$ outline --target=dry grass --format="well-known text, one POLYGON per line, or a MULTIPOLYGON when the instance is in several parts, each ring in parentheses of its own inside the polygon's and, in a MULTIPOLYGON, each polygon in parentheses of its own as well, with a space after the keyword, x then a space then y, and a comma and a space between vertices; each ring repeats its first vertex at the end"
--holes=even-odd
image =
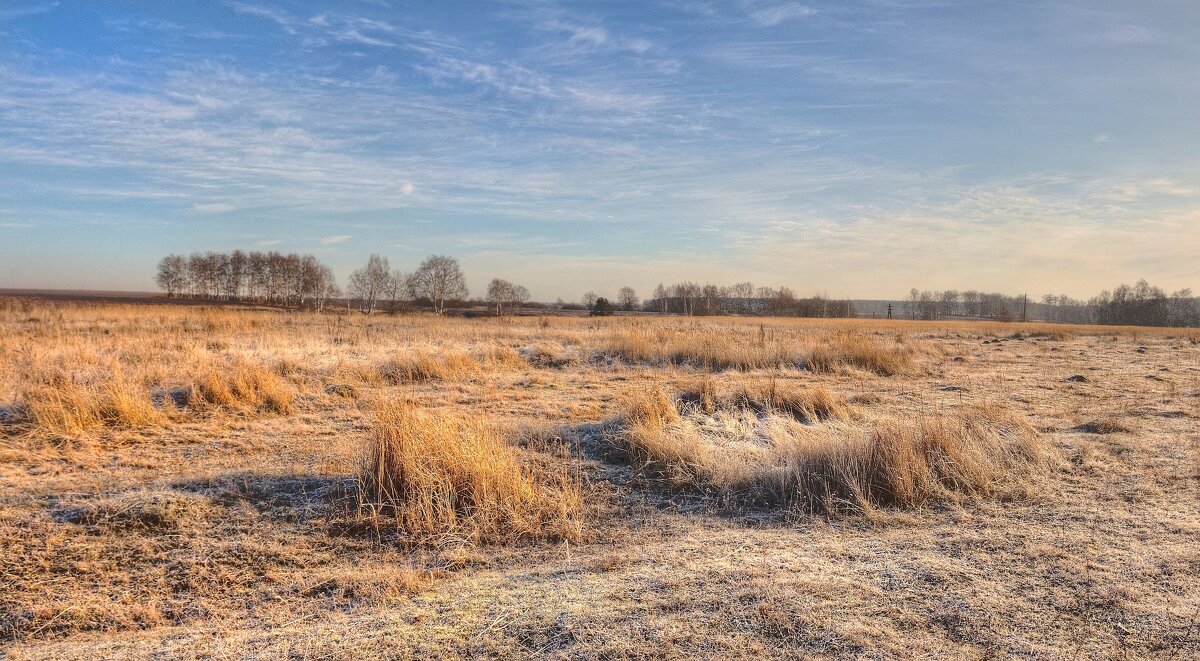
POLYGON ((289 415, 294 411, 294 389, 275 373, 263 366, 239 362, 232 365, 212 368, 198 379, 192 387, 187 398, 188 406, 212 407, 289 415))
POLYGON ((435 349, 409 350, 391 357, 382 363, 379 373, 383 380, 391 384, 419 383, 429 381, 461 381, 480 377, 484 373, 521 369, 529 365, 517 350, 500 344, 485 344, 470 351, 454 349, 439 351, 435 349))
POLYGON ((155 533, 184 531, 194 528, 212 515, 214 509, 207 499, 199 495, 150 490, 123 493, 94 500, 80 507, 67 509, 59 513, 59 518, 65 522, 112 529, 138 529, 155 533))
POLYGON ((162 427, 185 417, 185 412, 215 411, 220 410, 257 413, 291 414, 294 410, 295 388, 271 369, 244 359, 225 361, 208 357, 191 361, 185 368, 190 374, 183 377, 167 377, 137 361, 129 361, 132 367, 128 369, 112 360, 92 357, 69 366, 68 356, 61 355, 52 359, 36 356, 21 370, 7 375, 17 394, 10 408, 14 412, 9 427, 27 435, 79 439, 107 430, 130 430, 162 427))
POLYGON ((790 415, 799 420, 806 423, 830 421, 846 421, 858 417, 858 412, 843 398, 833 393, 823 386, 801 388, 794 384, 785 384, 773 379, 766 384, 760 383, 744 387, 736 398, 747 405, 790 415))
POLYGON ((529 364, 535 367, 550 368, 555 368, 559 369, 580 363, 578 356, 557 343, 541 342, 525 349, 524 354, 529 364))
POLYGON ((1197 331, 997 323, 658 317, 473 319, 0 300, 0 656, 16 659, 173 658, 993 658, 1195 658, 1199 514, 1196 504, 1200 402, 1197 331), (392 470, 390 491, 357 490, 366 447, 385 437, 404 440, 412 482, 392 470), (417 421, 383 429, 373 402, 413 401, 401 418, 417 421), (1119 434, 1082 433, 1079 422, 1121 423, 1119 434), (636 427, 643 431, 620 455, 611 434, 636 427), (289 402, 293 415, 277 415, 274 401, 289 402), (384 378, 381 367, 395 360, 397 378, 384 378), (626 408, 631 392, 649 394, 626 408))
POLYGON ((579 486, 566 472, 550 473, 546 468, 523 465, 505 439, 481 419, 421 411, 407 403, 396 401, 379 405, 364 465, 359 477, 361 500, 368 509, 416 538, 456 537, 474 542, 497 542, 530 538, 577 539, 580 533, 581 495, 579 486))
POLYGON ((168 415, 153 406, 150 389, 119 374, 99 383, 80 383, 63 370, 54 370, 29 379, 16 407, 32 432, 41 432, 67 437, 77 437, 101 428, 133 428, 163 425, 168 421, 168 415))
POLYGON ((719 397, 705 389, 674 399, 658 388, 634 399, 621 424, 608 438, 628 456, 673 486, 703 490, 715 489, 735 499, 755 503, 775 503, 791 510, 833 512, 848 509, 868 511, 876 507, 914 507, 968 497, 1015 493, 1015 486, 1029 487, 1021 481, 1045 464, 1050 452, 1041 435, 1022 419, 994 405, 967 406, 946 415, 921 416, 912 420, 876 419, 864 427, 846 423, 857 416, 848 403, 824 390, 783 390, 773 385, 744 391, 738 398, 719 397))
POLYGON ((380 374, 388 383, 397 384, 439 380, 445 381, 470 378, 480 373, 482 365, 476 358, 465 352, 453 352, 442 355, 420 354, 406 354, 394 357, 382 364, 380 368, 380 374))
POLYGON ((831 334, 807 335, 768 330, 763 325, 756 331, 751 327, 728 329, 699 327, 682 329, 659 325, 647 325, 612 333, 606 345, 608 351, 629 361, 652 364, 692 365, 712 370, 752 370, 784 367, 831 373, 852 369, 860 369, 887 376, 911 372, 915 366, 912 349, 896 343, 888 344, 875 337, 860 332, 842 331, 831 334))
POLYGON ((779 446, 779 464, 755 476, 756 485, 790 506, 809 511, 833 512, 847 507, 866 511, 876 507, 919 507, 929 503, 957 501, 964 497, 979 497, 1030 495, 1039 488, 1035 481, 1052 453, 1042 437, 1025 421, 994 406, 972 406, 946 416, 925 416, 912 421, 894 420, 877 424, 867 432, 835 430, 818 434, 796 434, 779 446))
POLYGON ((840 333, 832 338, 813 347, 807 355, 807 366, 812 371, 832 373, 849 368, 857 368, 885 376, 893 376, 912 372, 915 367, 912 349, 900 344, 890 346, 863 334, 853 333, 840 333))

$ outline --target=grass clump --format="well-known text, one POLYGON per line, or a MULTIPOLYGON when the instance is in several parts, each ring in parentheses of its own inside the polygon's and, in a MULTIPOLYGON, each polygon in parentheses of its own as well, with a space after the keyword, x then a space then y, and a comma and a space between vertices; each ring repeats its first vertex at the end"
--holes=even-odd
POLYGON ((785 364, 796 364, 803 355, 779 343, 755 343, 738 334, 708 329, 679 329, 660 327, 647 327, 613 333, 608 339, 606 349, 611 353, 629 361, 644 363, 663 363, 700 366, 715 370, 733 369, 746 370, 770 368, 785 364))
POLYGON ((168 416, 154 407, 147 387, 119 373, 88 383, 78 381, 65 371, 55 370, 37 376, 21 393, 21 404, 15 409, 17 422, 23 422, 34 430, 67 437, 80 436, 88 432, 105 428, 132 428, 163 425, 168 416))
POLYGON ((386 382, 394 384, 455 380, 473 377, 482 371, 482 363, 468 352, 453 351, 437 355, 425 353, 397 355, 387 360, 380 366, 380 374, 386 382))
POLYGON ((912 420, 891 419, 877 423, 864 432, 833 431, 829 433, 795 436, 779 447, 779 465, 755 475, 756 485, 790 506, 808 511, 830 512, 845 508, 868 510, 878 506, 912 508, 936 502, 951 502, 967 497, 1014 495, 1033 486, 1022 480, 1046 460, 1048 451, 1041 436, 1028 423, 995 407, 969 407, 945 416, 922 416, 912 420))
POLYGON ((559 369, 579 363, 579 357, 567 350, 559 344, 544 342, 540 342, 521 351, 530 366, 534 367, 559 369))
POLYGON ((245 362, 237 362, 230 366, 213 367, 199 377, 192 386, 187 398, 188 406, 192 405, 261 412, 268 412, 284 415, 294 412, 294 390, 274 371, 266 367, 245 362))
POLYGON ((857 417, 857 413, 845 399, 821 386, 801 388, 791 384, 783 384, 772 380, 766 387, 746 388, 739 394, 739 398, 748 405, 761 409, 785 413, 805 423, 811 423, 835 420, 849 420, 857 417))
POLYGON ((528 366, 527 360, 516 349, 500 344, 486 344, 469 351, 461 350, 431 351, 413 350, 390 357, 379 366, 378 375, 385 382, 393 385, 437 381, 461 381, 477 377, 486 371, 511 370, 520 369, 528 366))
POLYGON ((968 406, 947 415, 926 415, 908 419, 887 418, 858 423, 859 414, 842 399, 825 390, 783 390, 773 386, 726 396, 701 391, 673 398, 660 389, 635 397, 623 419, 608 433, 609 441, 633 461, 672 487, 719 492, 730 499, 796 511, 833 513, 842 510, 868 511, 877 507, 912 507, 973 497, 1016 493, 1028 484, 1024 479, 1049 457, 1045 441, 1027 422, 995 406, 968 406))
POLYGON ((825 341, 817 344, 807 353, 807 366, 811 371, 818 372, 834 373, 846 368, 858 368, 884 376, 893 376, 911 372, 915 366, 911 350, 903 346, 888 346, 866 335, 858 333, 840 333, 825 341))
POLYGON ((1125 433, 1130 433, 1132 430, 1126 425, 1111 416, 1089 421, 1076 426, 1071 430, 1081 432, 1102 435, 1125 433))
POLYGON ((580 487, 565 471, 522 463, 504 437, 479 418, 423 411, 403 401, 380 405, 359 478, 360 501, 376 516, 394 521, 401 530, 415 538, 454 536, 478 543, 501 542, 530 538, 577 539, 580 531, 581 498, 580 487))

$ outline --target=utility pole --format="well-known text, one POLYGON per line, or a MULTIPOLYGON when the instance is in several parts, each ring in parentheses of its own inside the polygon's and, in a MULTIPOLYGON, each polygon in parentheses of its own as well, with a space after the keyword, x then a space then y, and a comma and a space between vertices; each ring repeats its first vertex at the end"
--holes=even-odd
POLYGON ((893 307, 892 303, 888 303, 887 308, 887 319, 892 319, 892 315, 893 307))
POLYGON ((1023 298, 1022 322, 1027 322, 1027 307, 1028 297, 1027 292, 1023 298))

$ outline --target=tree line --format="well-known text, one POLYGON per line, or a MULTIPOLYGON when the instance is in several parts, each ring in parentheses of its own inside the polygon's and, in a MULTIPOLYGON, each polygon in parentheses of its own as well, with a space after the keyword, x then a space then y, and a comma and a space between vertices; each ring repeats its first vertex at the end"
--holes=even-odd
POLYGON ((276 252, 246 252, 236 250, 230 253, 193 253, 189 256, 171 255, 163 258, 157 266, 156 283, 172 298, 186 297, 196 299, 257 302, 280 305, 321 309, 329 299, 338 294, 338 288, 332 270, 311 255, 283 254, 276 252))
MULTIPOLYGON (((224 301, 252 302, 321 310, 329 300, 343 296, 331 269, 311 255, 235 251, 228 253, 193 253, 189 256, 169 255, 159 262, 155 281, 168 297, 224 301)), ((451 306, 464 304, 469 293, 460 265, 454 258, 442 255, 429 255, 411 274, 391 269, 387 257, 371 254, 365 266, 351 273, 345 293, 346 304, 368 314, 379 310, 393 313, 415 306, 429 307, 441 315, 451 306)), ((515 312, 531 300, 528 288, 497 278, 489 284, 485 303, 493 307, 499 316, 515 312)))
MULTIPOLYGON (((619 290, 616 303, 619 308, 628 311, 639 309, 652 312, 681 314, 689 316, 708 316, 730 314, 745 314, 810 317, 855 317, 856 312, 852 301, 831 299, 825 296, 798 297, 793 290, 785 286, 777 288, 766 286, 756 287, 749 281, 721 287, 710 283, 700 284, 690 280, 667 286, 660 283, 653 291, 652 298, 640 302, 633 288, 625 286, 619 290)), ((592 310, 598 297, 589 291, 582 299, 583 305, 592 310)))
MULTIPOLYGON (((1124 284, 1084 301, 1065 295, 1043 295, 1040 300, 972 290, 920 291, 913 288, 897 315, 912 319, 981 318, 1003 321, 1038 320, 1068 323, 1192 327, 1200 326, 1200 301, 1186 288, 1170 294, 1142 279, 1132 286, 1124 284)), ((235 250, 229 253, 208 252, 166 256, 159 262, 155 282, 172 298, 252 302, 320 310, 331 300, 344 296, 330 268, 311 255, 235 250)), ((345 295, 346 304, 368 314, 380 310, 393 313, 412 307, 426 307, 441 315, 451 307, 484 303, 498 315, 513 314, 530 303, 530 293, 525 287, 497 277, 489 283, 485 298, 468 301, 469 292, 458 260, 444 255, 428 255, 411 274, 391 269, 387 257, 372 254, 365 266, 351 273, 345 295)), ((578 306, 559 301, 558 307, 610 314, 613 309, 693 316, 734 314, 816 317, 856 317, 854 302, 817 295, 799 298, 790 287, 755 287, 750 281, 724 286, 686 281, 667 286, 659 283, 651 298, 642 301, 632 287, 622 287, 612 300, 587 291, 578 306)))
POLYGON ((1184 288, 1170 294, 1142 279, 1134 285, 1121 284, 1111 291, 1106 290, 1088 300, 1076 299, 1066 295, 1045 294, 1039 299, 970 290, 961 292, 956 290, 934 291, 912 289, 903 304, 902 314, 907 318, 928 320, 958 317, 994 319, 999 321, 1032 320, 1085 324, 1188 327, 1200 327, 1200 303, 1190 288, 1184 288))
POLYGON ((1027 303, 1024 297, 968 290, 961 293, 957 290, 935 291, 913 289, 903 303, 901 314, 908 319, 927 320, 955 317, 971 317, 1009 321, 1019 319, 1027 303))

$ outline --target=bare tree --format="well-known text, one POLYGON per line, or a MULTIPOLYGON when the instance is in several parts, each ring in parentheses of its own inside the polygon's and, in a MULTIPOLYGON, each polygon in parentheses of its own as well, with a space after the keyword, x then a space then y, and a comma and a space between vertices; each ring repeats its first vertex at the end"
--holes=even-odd
POLYGON ((365 268, 353 271, 350 277, 348 295, 359 303, 360 310, 366 314, 370 314, 384 295, 387 289, 391 276, 387 258, 372 253, 365 268))
POLYGON ((581 299, 582 304, 589 310, 594 307, 598 297, 593 291, 587 291, 581 299))
POLYGON ((919 290, 911 287, 909 297, 904 301, 907 315, 910 319, 916 320, 918 311, 918 306, 920 299, 920 294, 919 290))
POLYGON ((962 293, 961 297, 963 304, 965 315, 973 317, 980 316, 980 292, 973 290, 968 290, 962 293))
POLYGON ((156 282, 161 289, 165 290, 169 298, 173 298, 181 294, 187 285, 187 266, 186 259, 179 255, 169 255, 161 260, 157 268, 156 282))
POLYGON ((675 297, 679 298, 682 304, 684 314, 690 316, 694 314, 697 300, 701 293, 702 289, 699 284, 691 281, 686 281, 672 286, 673 293, 675 297))
POLYGON ((721 313, 720 303, 721 293, 720 289, 717 285, 706 283, 701 289, 696 310, 699 314, 706 315, 715 315, 721 313))
POLYGON ((661 283, 656 286, 653 295, 659 305, 661 313, 665 314, 668 310, 668 303, 669 293, 666 287, 661 283))
POLYGON ((956 290, 946 290, 941 293, 940 304, 941 302, 939 314, 944 318, 956 315, 960 298, 960 293, 956 290))
POLYGON ((156 281, 172 296, 186 295, 197 298, 211 298, 221 300, 250 300, 303 307, 313 307, 318 296, 328 298, 330 289, 336 291, 336 284, 331 270, 311 255, 250 252, 236 250, 231 253, 193 253, 187 258, 173 254, 160 261, 156 281))
POLYGON ((520 306, 529 300, 530 296, 529 291, 524 287, 499 278, 492 280, 488 287, 486 299, 488 303, 495 305, 497 315, 502 316, 514 310, 519 310, 520 306))
POLYGON ((327 266, 321 265, 316 281, 316 289, 314 293, 314 308, 318 313, 322 312, 327 301, 340 293, 335 277, 331 269, 327 266))
POLYGON ((754 298, 755 288, 751 282, 741 282, 727 287, 727 296, 735 300, 735 310, 740 313, 745 313, 752 312, 753 302, 750 300, 754 298))
POLYGON ((255 250, 247 258, 247 289, 249 298, 256 301, 260 301, 266 298, 268 289, 268 268, 266 255, 255 250))
POLYGON ((618 293, 618 300, 620 304, 625 311, 631 311, 639 304, 639 299, 635 291, 632 287, 626 286, 620 289, 618 293))
POLYGON ((780 315, 795 314, 796 298, 793 290, 786 286, 782 286, 776 291, 771 303, 771 309, 774 314, 780 315))
POLYGON ((466 299, 468 292, 458 261, 448 256, 432 255, 424 260, 410 278, 412 292, 416 297, 427 298, 432 304, 436 314, 444 314, 446 301, 466 299))
POLYGON ((398 270, 393 270, 389 276, 388 280, 384 288, 383 299, 387 300, 387 310, 389 314, 393 314, 401 310, 404 306, 404 302, 412 298, 410 283, 411 276, 398 270))

